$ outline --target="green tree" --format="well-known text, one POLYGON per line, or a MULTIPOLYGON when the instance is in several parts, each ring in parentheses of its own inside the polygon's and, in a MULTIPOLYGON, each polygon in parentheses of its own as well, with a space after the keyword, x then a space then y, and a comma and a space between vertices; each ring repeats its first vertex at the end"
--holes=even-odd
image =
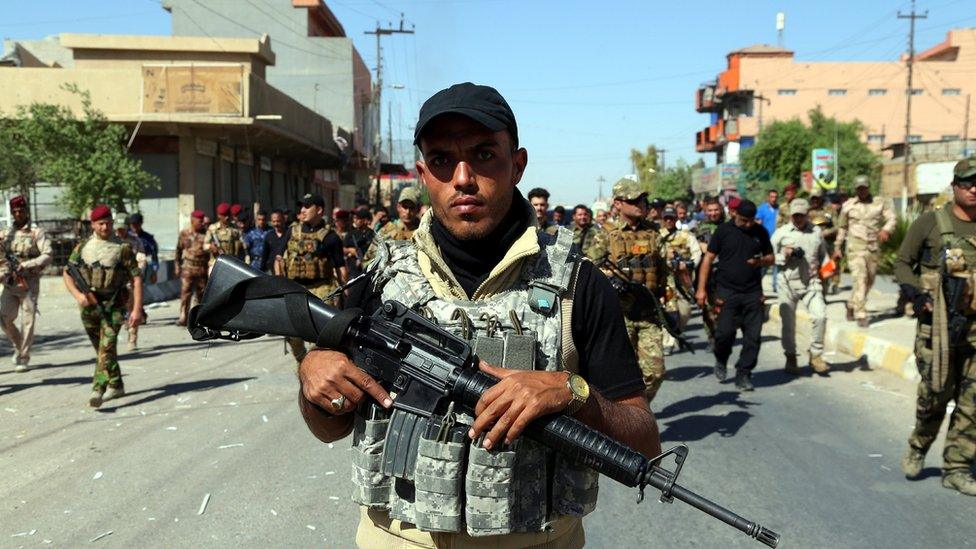
POLYGON ((125 144, 127 135, 124 126, 109 123, 103 113, 94 108, 89 92, 80 90, 76 85, 65 85, 64 89, 79 96, 82 104, 82 115, 79 119, 68 107, 50 104, 34 103, 26 107, 19 107, 11 118, 0 119, 0 143, 14 144, 14 154, 4 154, 0 164, 0 187, 26 192, 28 187, 41 180, 63 186, 57 201, 74 215, 79 216, 98 203, 108 204, 117 210, 135 206, 147 188, 159 186, 159 179, 143 170, 140 161, 128 156, 125 144))
POLYGON ((644 153, 636 149, 632 149, 630 153, 631 162, 634 170, 642 187, 649 192, 651 191, 652 182, 658 169, 658 153, 655 145, 649 145, 644 153))
POLYGON ((860 140, 865 128, 860 121, 842 122, 825 115, 819 106, 808 112, 809 124, 805 124, 799 119, 776 121, 764 128, 757 137, 755 145, 741 152, 741 162, 751 189, 760 192, 759 185, 782 187, 791 182, 798 182, 802 172, 812 168, 812 149, 825 148, 833 149, 836 141, 838 152, 839 190, 852 192, 854 176, 867 175, 876 189, 880 179, 880 159, 860 140))
POLYGON ((679 159, 674 167, 667 168, 663 173, 658 173, 654 178, 652 184, 651 196, 665 200, 670 201, 688 198, 691 194, 692 178, 692 174, 693 166, 688 165, 683 159, 679 159))

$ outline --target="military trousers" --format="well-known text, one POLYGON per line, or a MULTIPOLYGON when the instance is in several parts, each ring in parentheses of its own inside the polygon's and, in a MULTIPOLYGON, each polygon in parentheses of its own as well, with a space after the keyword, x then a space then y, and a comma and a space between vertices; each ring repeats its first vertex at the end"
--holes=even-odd
MULTIPOLYGON (((692 306, 690 302, 680 293, 676 293, 673 307, 674 311, 667 313, 676 315, 678 327, 683 331, 690 321, 692 306)), ((665 330, 663 332, 663 347, 667 349, 675 347, 677 343, 676 339, 665 330)))
POLYGON ((916 360, 921 378, 918 386, 916 405, 916 425, 909 439, 909 446, 926 453, 937 437, 950 401, 955 401, 955 409, 951 412, 943 453, 943 468, 946 473, 957 471, 968 471, 976 458, 976 359, 976 349, 970 344, 950 350, 950 368, 944 388, 938 392, 932 388, 932 368, 931 325, 920 323, 915 345, 916 360))
POLYGON ((551 524, 551 529, 546 532, 483 536, 474 537, 466 533, 428 532, 421 531, 411 524, 390 518, 386 511, 361 507, 361 517, 356 536, 357 547, 364 549, 535 549, 579 549, 585 546, 585 536, 581 517, 560 517, 551 524))
MULTIPOLYGON (((327 282, 325 283, 302 283, 309 292, 323 300, 338 287, 335 282, 327 282)), ((307 350, 303 339, 296 337, 287 337, 287 342, 297 363, 301 362, 307 353, 307 350)))
POLYGON ((790 272, 781 271, 777 288, 777 295, 781 320, 781 344, 786 355, 796 355, 796 309, 798 304, 802 303, 809 314, 812 331, 809 353, 818 356, 823 354, 826 323, 826 305, 820 279, 814 278, 805 283, 801 280, 789 279, 790 272))
POLYGON ((199 276, 181 276, 180 303, 179 324, 186 324, 188 314, 192 304, 193 297, 195 296, 198 303, 202 300, 207 281, 207 276, 203 275, 199 276))
POLYGON ((867 250, 848 251, 847 260, 848 268, 851 274, 853 281, 852 293, 848 307, 853 310, 856 319, 864 319, 868 318, 866 306, 867 298, 874 284, 879 260, 879 253, 867 250))
POLYGON ((122 388, 123 384, 120 368, 117 358, 117 343, 119 332, 123 323, 125 314, 124 299, 115 299, 114 302, 108 302, 102 303, 102 307, 94 306, 86 306, 81 308, 81 317, 84 328, 97 354, 97 359, 93 379, 93 390, 103 391, 108 387, 122 388))
POLYGON ((631 343, 634 347, 637 355, 638 363, 642 373, 645 387, 644 394, 648 402, 652 401, 664 380, 665 370, 663 347, 663 338, 664 330, 656 324, 648 320, 637 321, 625 319, 626 330, 631 343))
POLYGON ((761 335, 764 313, 763 296, 762 291, 750 293, 741 293, 723 292, 720 287, 717 297, 724 299, 721 309, 716 320, 714 338, 715 338, 714 351, 717 362, 727 365, 738 330, 742 330, 742 347, 735 369, 751 372, 757 364, 761 341, 761 335))
POLYGON ((0 299, 0 325, 5 335, 9 338, 14 351, 14 363, 28 365, 34 334, 34 329, 37 306, 37 298, 39 294, 40 278, 27 278, 28 289, 24 289, 14 284, 4 284, 0 299), (21 316, 22 331, 18 326, 17 322, 18 312, 21 316))

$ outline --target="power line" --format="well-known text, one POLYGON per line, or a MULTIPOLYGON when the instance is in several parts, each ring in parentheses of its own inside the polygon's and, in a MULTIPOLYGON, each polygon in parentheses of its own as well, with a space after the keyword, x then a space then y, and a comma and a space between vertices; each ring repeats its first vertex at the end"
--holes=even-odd
POLYGON ((910 14, 897 13, 898 19, 910 19, 910 29, 908 37, 908 56, 906 60, 907 68, 906 99, 906 112, 903 171, 903 181, 901 211, 903 217, 907 211, 907 195, 909 180, 909 170, 911 146, 910 142, 911 130, 911 113, 913 78, 913 69, 915 53, 914 41, 915 35, 915 19, 926 19, 928 13, 917 15, 915 9, 915 0, 912 0, 910 14))

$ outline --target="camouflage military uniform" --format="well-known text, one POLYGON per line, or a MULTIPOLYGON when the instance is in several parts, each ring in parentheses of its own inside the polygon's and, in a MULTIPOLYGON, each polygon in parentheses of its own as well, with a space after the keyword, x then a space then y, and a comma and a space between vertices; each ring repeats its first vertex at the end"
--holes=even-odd
POLYGON ((606 232, 592 223, 582 228, 575 225, 573 227, 573 243, 582 252, 584 256, 593 261, 597 261, 605 257, 607 253, 606 232))
MULTIPOLYGON (((821 228, 821 234, 826 244, 829 255, 832 255, 835 249, 835 243, 839 229, 834 225, 834 214, 829 208, 823 207, 818 208, 811 208, 808 213, 808 218, 810 222, 821 228)), ((841 269, 837 268, 834 274, 830 279, 824 280, 824 291, 827 293, 836 293, 840 283, 841 269)))
POLYGON ((134 253, 130 245, 114 236, 106 240, 93 235, 77 245, 69 257, 68 262, 77 265, 97 298, 99 304, 81 307, 81 318, 87 334, 97 353, 97 360, 93 381, 93 390, 101 392, 108 387, 121 389, 123 385, 121 372, 117 357, 117 339, 124 317, 127 297, 125 289, 127 283, 141 275, 134 253))
MULTIPOLYGON (((410 227, 398 219, 390 222, 385 225, 376 233, 376 237, 367 250, 363 257, 363 264, 365 265, 372 261, 375 256, 377 243, 378 240, 391 240, 396 241, 405 240, 409 240, 419 225, 419 219, 410 227)), ((341 234, 339 239, 344 239, 344 234, 341 234)))
MULTIPOLYGON (((677 316, 679 328, 684 329, 690 319, 694 292, 692 284, 692 276, 696 266, 700 261, 702 253, 697 241, 690 231, 676 229, 672 231, 662 227, 660 233, 663 255, 668 268, 665 310, 669 313, 677 316), (678 268, 679 262, 685 266, 684 271, 678 268)), ((673 349, 677 341, 666 331, 663 335, 663 344, 665 349, 673 349)))
MULTIPOLYGON (((283 258, 284 276, 304 285, 308 291, 323 300, 340 285, 336 272, 336 267, 329 258, 319 256, 319 248, 321 244, 331 232, 327 230, 324 223, 314 230, 303 223, 295 223, 289 229, 289 236, 283 258)), ((304 341, 300 338, 288 337, 287 341, 297 362, 301 362, 307 352, 304 341)))
MULTIPOLYGON (((915 356, 921 379, 918 385, 916 407, 916 425, 908 441, 910 448, 906 460, 914 453, 918 460, 916 472, 902 462, 907 476, 914 477, 920 472, 925 454, 937 438, 950 401, 956 402, 950 418, 943 453, 943 484, 964 491, 958 487, 947 484, 950 476, 967 477, 976 458, 976 328, 972 320, 976 317, 976 308, 968 298, 959 311, 969 319, 968 331, 959 342, 950 342, 946 328, 947 318, 941 276, 943 250, 949 250, 949 256, 959 258, 946 266, 952 277, 962 277, 971 292, 976 274, 976 223, 960 220, 952 212, 952 202, 935 211, 922 214, 910 227, 898 253, 895 272, 897 280, 903 288, 931 295, 934 314, 923 309, 917 313, 918 326, 915 344, 915 356)), ((976 483, 971 483, 967 494, 976 496, 976 483)))
POLYGON ((215 254, 211 251, 210 265, 212 266, 215 261, 217 256, 221 254, 228 254, 238 258, 243 258, 244 248, 242 233, 236 226, 231 224, 224 226, 218 221, 210 225, 207 230, 206 239, 208 246, 216 241, 219 245, 219 253, 215 254))
MULTIPOLYGON (((642 218, 636 227, 632 227, 625 222, 619 221, 607 235, 608 259, 635 280, 647 286, 656 297, 662 297, 666 271, 659 240, 659 227, 654 223, 642 218)), ((663 329, 652 318, 652 312, 646 311, 640 320, 625 319, 628 335, 637 352, 639 365, 643 374, 645 385, 645 395, 649 402, 653 399, 663 382, 665 371, 663 344, 663 329)), ((628 304, 623 300, 624 311, 628 310, 628 304)))
POLYGON ((180 268, 180 280, 181 278, 179 325, 185 325, 194 294, 199 302, 202 298, 208 276, 208 259, 210 255, 207 251, 207 237, 205 233, 194 231, 191 227, 180 231, 177 245, 175 259, 180 268))
POLYGON ((853 279, 853 286, 849 309, 853 311, 854 318, 867 321, 866 301, 874 281, 880 256, 880 245, 877 234, 882 230, 890 234, 894 229, 896 221, 891 202, 874 196, 864 203, 857 196, 847 200, 842 207, 838 224, 838 232, 835 245, 840 249, 846 241, 847 264, 853 279))
POLYGON ((34 324, 38 298, 41 272, 52 260, 52 247, 43 229, 30 227, 29 223, 19 229, 10 228, 0 231, 0 276, 3 283, 3 289, 0 295, 0 325, 11 342, 14 350, 13 360, 19 370, 26 370, 30 357, 30 352, 34 335, 34 324), (13 275, 11 266, 6 259, 8 251, 15 257, 21 268, 21 284, 19 279, 13 275), (19 310, 23 313, 22 321, 23 331, 17 328, 16 321, 19 310))
MULTIPOLYGON (((714 336, 715 324, 717 317, 715 310, 715 302, 713 301, 715 280, 714 269, 718 262, 717 257, 713 262, 713 266, 711 275, 708 280, 707 297, 706 307, 702 312, 703 325, 708 336, 709 344, 714 346, 714 336)), ((701 254, 706 249, 709 241, 719 225, 725 221, 714 222, 706 219, 698 224, 694 230, 695 237, 698 243, 701 254)), ((698 273, 696 268, 695 274, 696 278, 694 282, 696 289, 698 284, 697 277, 698 273)))

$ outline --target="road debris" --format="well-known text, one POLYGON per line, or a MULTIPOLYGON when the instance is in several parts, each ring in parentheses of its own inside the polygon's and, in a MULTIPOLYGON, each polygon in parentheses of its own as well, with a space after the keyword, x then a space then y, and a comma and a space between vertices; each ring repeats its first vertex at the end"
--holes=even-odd
POLYGON ((875 454, 868 454, 868 457, 875 458, 879 458, 884 456, 881 454, 873 453, 875 454))
POLYGON ((176 431, 177 429, 177 427, 175 426, 170 426, 166 427, 166 430, 171 431, 176 431))
POLYGON ((97 480, 103 477, 103 472, 101 471, 97 471, 94 475, 92 479, 93 480, 97 480))
POLYGON ((114 533, 113 531, 107 531, 89 540, 89 543, 93 543, 114 533))
POLYGON ((211 497, 211 493, 206 493, 202 501, 198 511, 196 515, 201 515, 205 512, 211 497))
POLYGON ((242 443, 232 443, 234 444, 230 444, 219 446, 218 449, 224 449, 236 447, 242 447, 245 445, 242 443))
POLYGON ((266 415, 262 415, 261 418, 262 418, 262 422, 267 423, 268 421, 268 419, 266 415))
POLYGON ((22 537, 31 536, 35 535, 37 531, 36 529, 31 529, 33 530, 17 533, 10 536, 13 537, 22 537))
POLYGON ((271 509, 270 511, 273 516, 277 516, 278 514, 276 510, 275 509, 271 509))
POLYGON ((306 529, 307 528, 313 531, 316 530, 316 527, 312 525, 306 525, 306 529))

